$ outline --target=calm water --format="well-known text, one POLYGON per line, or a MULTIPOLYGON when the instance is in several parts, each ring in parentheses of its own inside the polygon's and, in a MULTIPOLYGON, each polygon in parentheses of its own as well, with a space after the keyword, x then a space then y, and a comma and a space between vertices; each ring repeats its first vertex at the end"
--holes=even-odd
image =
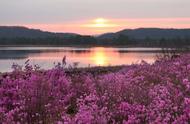
POLYGON ((11 71, 11 66, 14 62, 20 65, 24 65, 25 61, 29 59, 30 60, 30 64, 34 65, 37 64, 41 67, 45 69, 51 68, 55 65, 53 64, 56 63, 61 62, 63 57, 66 56, 66 59, 67 65, 72 64, 77 62, 79 67, 93 66, 97 66, 118 65, 122 65, 127 64, 138 63, 142 60, 144 60, 150 63, 154 62, 157 54, 161 53, 161 49, 159 48, 105 48, 103 47, 85 48, 61 47, 0 47, 0 71, 3 72, 7 71, 11 71))

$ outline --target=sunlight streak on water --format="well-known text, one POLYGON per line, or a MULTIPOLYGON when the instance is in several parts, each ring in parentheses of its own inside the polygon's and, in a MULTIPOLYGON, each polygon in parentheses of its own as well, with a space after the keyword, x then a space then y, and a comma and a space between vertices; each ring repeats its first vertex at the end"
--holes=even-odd
POLYGON ((11 66, 13 62, 18 64, 23 65, 26 60, 30 58, 30 63, 33 65, 37 64, 41 66, 43 68, 48 69, 53 67, 55 62, 56 63, 61 62, 62 58, 66 56, 67 65, 71 65, 76 62, 79 62, 79 67, 96 66, 120 65, 132 64, 133 63, 138 63, 142 60, 144 60, 150 63, 154 62, 156 53, 155 52, 155 51, 159 51, 159 48, 133 48, 135 49, 129 48, 113 48, 95 47, 91 48, 59 47, 8 47, 4 48, 0 48, 0 71, 9 71, 11 70, 11 66))

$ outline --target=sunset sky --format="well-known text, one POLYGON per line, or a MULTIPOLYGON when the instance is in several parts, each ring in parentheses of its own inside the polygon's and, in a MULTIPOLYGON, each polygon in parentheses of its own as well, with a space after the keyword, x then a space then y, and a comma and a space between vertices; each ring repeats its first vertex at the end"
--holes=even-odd
POLYGON ((129 28, 151 27, 170 28, 190 28, 190 0, 0 0, 0 25, 15 26, 27 26, 27 27, 40 29, 48 31, 59 32, 70 32, 82 34, 99 34, 107 32, 113 32, 118 31, 122 29, 129 28))

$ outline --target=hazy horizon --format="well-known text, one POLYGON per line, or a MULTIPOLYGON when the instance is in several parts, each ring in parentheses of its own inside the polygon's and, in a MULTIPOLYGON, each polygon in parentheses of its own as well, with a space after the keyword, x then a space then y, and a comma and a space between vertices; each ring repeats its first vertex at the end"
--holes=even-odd
POLYGON ((146 27, 132 28, 126 28, 110 32, 106 32, 98 34, 86 34, 71 32, 66 32, 68 31, 64 32, 60 31, 61 32, 57 31, 59 32, 55 31, 50 31, 43 29, 30 27, 19 25, 0 25, 0 27, 15 27, 26 28, 30 29, 39 30, 44 32, 59 33, 72 33, 70 34, 74 33, 72 34, 86 35, 97 36, 95 35, 99 36, 97 35, 102 35, 108 33, 114 33, 124 30, 128 30, 126 29, 130 30, 143 29, 189 29, 190 31, 190 28, 167 28, 153 27, 146 27))

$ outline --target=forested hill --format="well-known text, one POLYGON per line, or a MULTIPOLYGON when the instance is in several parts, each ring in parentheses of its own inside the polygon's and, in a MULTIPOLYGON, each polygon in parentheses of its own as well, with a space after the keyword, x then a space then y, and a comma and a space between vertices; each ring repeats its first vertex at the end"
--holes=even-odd
POLYGON ((112 33, 108 33, 101 35, 97 38, 99 41, 110 42, 112 42, 112 44, 122 45, 135 46, 139 46, 158 47, 171 47, 190 46, 190 29, 170 29, 152 28, 141 28, 137 29, 126 29, 118 32, 112 33))
POLYGON ((137 29, 127 29, 114 33, 107 33, 100 36, 99 37, 99 38, 104 39, 111 39, 119 37, 119 35, 123 35, 136 39, 147 39, 145 38, 157 39, 166 38, 164 39, 179 38, 190 38, 190 29, 169 29, 153 28, 139 28, 137 29))
POLYGON ((79 45, 85 42, 87 42, 83 44, 89 44, 92 39, 94 44, 95 43, 95 39, 93 37, 87 36, 82 36, 78 34, 70 33, 57 33, 44 31, 37 29, 30 29, 26 27, 12 26, 0 26, 0 43, 1 47, 3 45, 70 45, 74 44, 79 45))
POLYGON ((39 38, 54 37, 69 37, 78 35, 79 34, 67 33, 56 33, 48 32, 37 29, 30 29, 25 27, 13 26, 0 26, 0 38, 39 38))
POLYGON ((30 29, 25 27, 9 26, 0 26, 0 45, 54 45, 78 45, 83 46, 87 45, 100 46, 125 46, 134 47, 138 46, 143 47, 157 47, 162 46, 160 47, 167 46, 165 47, 176 46, 185 46, 190 45, 190 29, 170 29, 150 28, 128 29, 123 30, 115 33, 107 33, 96 37, 94 36, 87 36, 71 33, 58 33, 48 32, 36 29, 30 29))

